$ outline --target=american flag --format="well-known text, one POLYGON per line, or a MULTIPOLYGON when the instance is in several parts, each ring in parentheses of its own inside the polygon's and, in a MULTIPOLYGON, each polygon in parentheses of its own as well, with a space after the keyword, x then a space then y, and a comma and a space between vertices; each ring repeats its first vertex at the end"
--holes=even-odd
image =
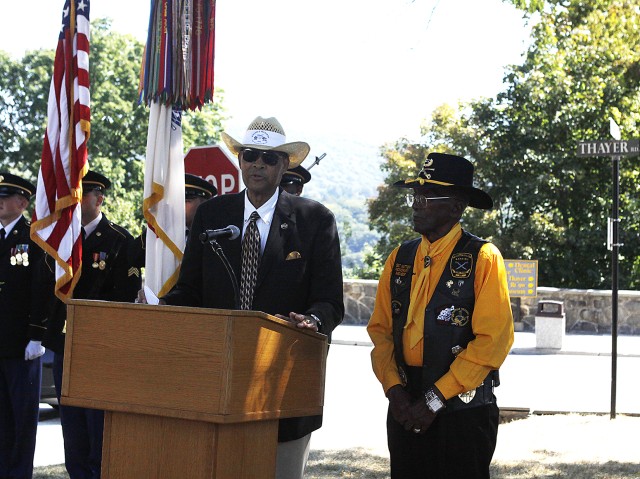
POLYGON ((90 33, 89 22, 89 0, 65 0, 61 28, 55 56, 53 74, 49 93, 47 122, 36 194, 35 212, 31 228, 31 238, 56 260, 56 295, 63 300, 70 298, 80 275, 82 258, 81 219, 82 178, 88 170, 87 155, 87 142, 90 131, 89 50, 90 33))

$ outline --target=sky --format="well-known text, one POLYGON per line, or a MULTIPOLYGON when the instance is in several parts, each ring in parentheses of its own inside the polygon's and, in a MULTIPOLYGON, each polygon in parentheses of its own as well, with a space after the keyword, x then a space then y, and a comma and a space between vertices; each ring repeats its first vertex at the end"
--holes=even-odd
MULTIPOLYGON (((438 105, 494 95, 501 90, 505 65, 521 63, 531 32, 518 10, 500 0, 281 0, 217 0, 215 83, 225 91, 223 104, 231 118, 226 129, 237 139, 255 116, 275 116, 283 125, 289 140, 304 140, 305 134, 350 139, 378 146, 402 137, 418 138, 420 124, 438 105)), ((5 21, 0 33, 0 48, 19 58, 26 49, 55 48, 64 0, 30 0, 26 3, 4 0, 1 10, 5 19, 23 18, 25 5, 30 16, 29 22, 5 21)), ((146 38, 150 2, 146 0, 91 0, 91 19, 111 17, 114 31, 131 34, 143 42, 146 38)))

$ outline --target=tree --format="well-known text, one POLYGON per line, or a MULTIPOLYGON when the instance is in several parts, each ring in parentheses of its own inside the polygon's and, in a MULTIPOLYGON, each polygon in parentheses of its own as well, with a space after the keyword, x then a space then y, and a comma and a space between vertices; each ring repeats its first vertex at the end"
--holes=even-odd
MULTIPOLYGON (((90 60, 91 106, 91 135, 88 143, 89 153, 89 166, 102 172, 113 181, 113 190, 108 194, 104 210, 109 217, 134 233, 139 233, 142 222, 142 194, 149 110, 138 102, 138 82, 143 51, 143 45, 133 37, 111 31, 109 19, 92 20, 90 60)), ((46 122, 48 96, 53 63, 54 52, 47 50, 29 51, 21 60, 13 60, 0 51, 0 144, 2 152, 0 167, 16 172, 26 172, 33 181, 37 178, 46 122)), ((183 136, 185 148, 218 142, 225 118, 222 106, 222 92, 217 89, 215 102, 196 112, 186 112, 183 117, 183 136)))
MULTIPOLYGON (((442 151, 460 154, 475 162, 477 185, 489 192, 496 203, 494 210, 486 213, 471 211, 464 217, 471 230, 493 240, 502 250, 505 257, 539 259, 539 283, 561 287, 610 288, 609 254, 605 247, 607 218, 609 214, 612 185, 609 162, 604 158, 580 159, 576 154, 578 140, 608 138, 609 116, 621 125, 624 138, 637 138, 640 115, 640 24, 636 2, 624 0, 568 1, 513 1, 516 6, 537 14, 531 44, 523 64, 510 67, 505 76, 506 89, 493 99, 480 99, 454 109, 445 107, 436 110, 422 130, 424 136, 420 145, 403 145, 387 156, 387 167, 395 172, 405 174, 396 166, 411 158, 406 154, 411 151, 442 151), (402 159, 390 160, 396 154, 402 159)), ((640 201, 638 197, 638 169, 630 161, 622 168, 621 189, 621 212, 624 248, 620 259, 620 286, 631 289, 640 285, 640 262, 631 252, 640 249, 640 201)), ((389 231, 406 220, 395 221, 384 208, 385 195, 370 205, 370 218, 389 231)), ((379 253, 388 248, 394 237, 387 232, 378 246, 379 253)), ((398 177, 390 175, 387 186, 398 177)))

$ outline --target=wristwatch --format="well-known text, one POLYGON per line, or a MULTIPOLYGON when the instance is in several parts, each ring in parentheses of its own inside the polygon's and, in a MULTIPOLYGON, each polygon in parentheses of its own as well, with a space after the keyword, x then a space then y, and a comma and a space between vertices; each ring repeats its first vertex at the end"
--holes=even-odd
POLYGON ((428 408, 432 413, 437 414, 441 410, 445 408, 445 404, 443 402, 435 392, 432 387, 429 390, 425 392, 425 398, 426 404, 428 408))
POLYGON ((319 330, 322 324, 321 320, 314 314, 310 314, 309 316, 314 320, 318 329, 319 330))

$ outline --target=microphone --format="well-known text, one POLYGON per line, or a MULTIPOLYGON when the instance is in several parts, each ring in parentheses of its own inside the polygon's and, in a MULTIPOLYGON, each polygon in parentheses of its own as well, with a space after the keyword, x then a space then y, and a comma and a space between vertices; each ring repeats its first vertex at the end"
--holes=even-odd
POLYGON ((234 225, 230 225, 224 228, 212 230, 210 229, 200 234, 199 238, 202 243, 206 243, 222 238, 228 238, 229 240, 233 240, 240 236, 240 229, 234 225))

